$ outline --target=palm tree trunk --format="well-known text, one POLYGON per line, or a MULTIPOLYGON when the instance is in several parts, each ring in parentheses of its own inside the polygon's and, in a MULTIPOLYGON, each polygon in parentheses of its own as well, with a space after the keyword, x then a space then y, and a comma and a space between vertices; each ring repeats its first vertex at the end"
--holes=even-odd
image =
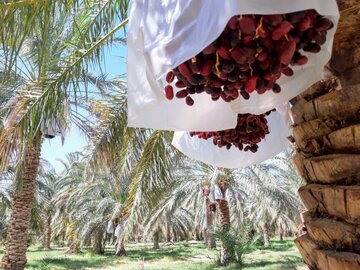
POLYGON ((103 243, 103 231, 99 228, 100 229, 96 229, 93 234, 92 245, 92 251, 96 254, 103 254, 104 252, 103 243))
MULTIPOLYGON (((218 208, 218 214, 220 229, 225 233, 229 231, 230 227, 230 215, 229 208, 227 200, 223 199, 222 200, 218 200, 218 205, 217 210, 218 208)), ((221 265, 227 265, 231 260, 232 255, 232 251, 230 250, 228 245, 222 241, 221 245, 220 256, 220 261, 221 265)))
POLYGON ((176 233, 174 229, 173 232, 173 236, 172 241, 175 242, 173 243, 178 242, 177 234, 176 233))
POLYGON ((153 249, 160 249, 159 242, 159 233, 160 232, 156 231, 153 236, 153 249))
POLYGON ((72 254, 76 254, 80 252, 80 240, 77 236, 73 236, 75 237, 72 237, 69 248, 66 253, 72 254))
POLYGON ((339 7, 342 11, 338 32, 335 37, 334 50, 330 67, 341 80, 342 89, 332 82, 318 83, 309 89, 305 93, 293 100, 294 105, 292 111, 295 123, 293 133, 297 151, 293 159, 299 175, 308 183, 299 189, 299 193, 308 211, 302 215, 307 232, 296 239, 296 243, 306 264, 312 269, 326 270, 335 269, 359 269, 360 261, 360 240, 358 232, 360 224, 360 118, 360 51, 358 39, 358 31, 360 25, 358 1, 338 0, 339 7))
POLYGON ((212 249, 216 249, 216 245, 215 236, 213 230, 213 213, 210 211, 209 206, 210 201, 208 197, 206 197, 206 219, 207 223, 206 234, 206 243, 208 248, 212 249))
POLYGON ((127 256, 126 250, 125 249, 124 240, 122 239, 118 244, 116 248, 115 256, 127 256))
POLYGON ((283 241, 284 239, 284 231, 282 227, 280 226, 278 233, 279 233, 279 241, 283 241))
POLYGON ((7 238, 5 248, 5 253, 2 259, 2 265, 4 270, 19 270, 24 269, 25 265, 27 262, 26 256, 29 225, 36 187, 36 179, 40 160, 41 144, 41 136, 37 135, 34 139, 32 144, 26 151, 24 163, 22 179, 20 179, 22 187, 15 191, 12 201, 12 210, 7 234, 7 238))
POLYGON ((170 243, 171 241, 171 228, 169 224, 169 222, 166 227, 166 242, 170 243))
POLYGON ((270 243, 269 228, 267 224, 264 224, 262 227, 263 234, 264 246, 265 247, 269 247, 271 244, 270 243))
POLYGON ((51 213, 47 213, 47 215, 44 226, 45 227, 44 236, 44 250, 51 250, 50 244, 51 242, 51 232, 52 234, 51 225, 51 220, 52 218, 51 213))

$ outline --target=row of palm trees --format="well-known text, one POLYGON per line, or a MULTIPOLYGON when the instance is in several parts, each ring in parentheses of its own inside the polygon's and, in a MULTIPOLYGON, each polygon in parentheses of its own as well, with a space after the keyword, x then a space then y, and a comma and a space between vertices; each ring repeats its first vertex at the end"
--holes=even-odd
MULTIPOLYGON (((303 207, 295 195, 299 181, 290 177, 293 172, 288 163, 288 156, 284 155, 262 164, 241 170, 227 171, 223 174, 219 170, 201 163, 186 160, 173 166, 174 176, 166 186, 159 186, 154 189, 139 189, 141 199, 140 204, 133 203, 125 223, 121 221, 131 196, 127 185, 111 174, 101 171, 90 177, 85 170, 90 158, 77 153, 69 154, 63 172, 59 175, 43 160, 36 184, 37 186, 33 212, 30 224, 30 230, 37 241, 42 241, 45 249, 50 249, 50 240, 67 245, 70 252, 77 252, 83 247, 91 246, 94 253, 104 253, 105 245, 115 243, 124 249, 124 241, 154 241, 154 248, 158 248, 161 240, 168 242, 190 239, 204 239, 211 249, 216 244, 214 236, 215 228, 221 229, 233 227, 239 230, 246 224, 251 223, 254 230, 264 234, 265 246, 267 242, 268 233, 275 233, 280 236, 286 232, 291 233, 296 232, 297 214, 303 207), (214 201, 214 186, 219 184, 219 175, 226 175, 227 192, 221 203, 228 205, 228 212, 225 216, 226 224, 212 213, 210 227, 208 217, 209 209, 207 201, 214 201), (202 189, 205 184, 211 189, 209 197, 204 197, 202 189), (156 201, 150 193, 154 192, 161 195, 161 199, 156 201)), ((223 215, 219 202, 218 215, 223 215)), ((225 255, 223 263, 228 263, 225 255)))

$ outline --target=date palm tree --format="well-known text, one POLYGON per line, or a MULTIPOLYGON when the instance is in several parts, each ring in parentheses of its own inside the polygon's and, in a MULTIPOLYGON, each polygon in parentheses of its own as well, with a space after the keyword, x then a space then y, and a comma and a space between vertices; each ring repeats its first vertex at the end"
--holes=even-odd
POLYGON ((359 205, 360 201, 359 176, 360 166, 359 143, 360 79, 360 41, 358 33, 360 26, 360 6, 358 1, 352 0, 338 0, 341 16, 338 29, 335 37, 333 53, 328 69, 335 76, 324 81, 316 84, 292 101, 293 105, 292 112, 295 122, 293 133, 296 149, 294 160, 298 172, 306 182, 306 185, 300 188, 299 193, 308 211, 302 215, 307 232, 295 241, 306 264, 312 269, 358 269, 360 264, 360 241, 357 233, 360 218, 359 205))
POLYGON ((35 192, 35 181, 39 165, 42 139, 47 123, 68 123, 72 114, 75 124, 79 116, 75 111, 71 113, 71 103, 75 106, 80 97, 86 97, 84 90, 90 81, 88 77, 90 65, 100 63, 102 56, 102 48, 114 40, 116 32, 124 27, 126 20, 127 1, 26 1, 13 1, 0 4, 1 61, 2 78, 1 85, 8 85, 8 81, 18 81, 20 77, 22 82, 13 89, 15 103, 5 107, 6 121, 0 135, 0 170, 5 170, 11 158, 16 159, 16 173, 17 189, 13 196, 10 219, 4 256, 2 262, 4 269, 23 269, 26 263, 26 255, 28 231, 31 211, 35 192))
MULTIPOLYGON (((55 236, 59 236, 65 232, 66 238, 72 238, 74 234, 79 238, 79 243, 74 246, 84 247, 91 243, 93 252, 97 254, 103 253, 107 236, 107 232, 106 228, 109 221, 111 221, 113 216, 120 212, 123 206, 125 188, 113 175, 102 172, 95 173, 92 177, 85 174, 85 170, 86 158, 73 164, 69 167, 61 180, 62 188, 55 196, 54 201, 57 210, 54 217, 55 236)), ((72 252, 77 250, 69 250, 72 252)))
POLYGON ((271 227, 275 227, 275 231, 287 230, 285 231, 295 232, 297 227, 296 224, 300 221, 297 217, 299 212, 304 208, 296 194, 301 182, 299 178, 295 177, 292 166, 289 165, 290 161, 289 157, 283 157, 279 156, 262 163, 237 171, 236 176, 237 184, 243 188, 245 193, 244 205, 246 216, 257 229, 263 233, 264 247, 270 246, 270 237, 271 227))

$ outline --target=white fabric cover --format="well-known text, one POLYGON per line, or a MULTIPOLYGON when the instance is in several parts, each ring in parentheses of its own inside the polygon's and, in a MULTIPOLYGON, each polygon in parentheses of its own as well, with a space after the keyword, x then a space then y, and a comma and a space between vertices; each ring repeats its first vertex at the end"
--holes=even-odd
POLYGON ((107 225, 106 232, 110 234, 113 234, 115 231, 114 222, 111 220, 109 220, 107 225))
POLYGON ((280 106, 303 91, 309 86, 321 78, 323 67, 330 58, 333 38, 339 16, 336 0, 228 0, 224 1, 214 0, 164 0, 160 1, 132 0, 130 10, 130 18, 128 32, 128 54, 127 58, 128 68, 128 126, 180 131, 198 131, 221 130, 234 127, 236 123, 237 113, 253 113, 258 114, 280 106), (250 100, 238 99, 230 104, 222 101, 213 102, 208 94, 194 95, 195 104, 191 107, 187 106, 184 101, 175 98, 171 101, 166 100, 163 89, 166 84, 164 78, 167 72, 198 53, 219 36, 231 17, 238 14, 268 14, 293 12, 306 9, 315 9, 321 14, 331 19, 336 26, 328 32, 327 43, 323 46, 321 53, 311 55, 308 64, 303 67, 298 67, 293 77, 281 77, 280 84, 283 90, 280 94, 275 94, 270 91, 263 95, 252 94, 250 100))
POLYGON ((222 200, 223 198, 223 194, 220 189, 218 185, 216 183, 214 193, 215 200, 222 200))
POLYGON ((286 106, 278 107, 276 112, 273 112, 267 117, 270 134, 266 135, 265 139, 258 144, 259 148, 256 153, 241 151, 237 148, 233 147, 228 150, 224 147, 220 148, 213 144, 212 138, 206 140, 197 138, 196 136, 191 137, 188 132, 175 132, 172 144, 179 150, 189 157, 217 167, 230 168, 240 168, 259 163, 268 159, 287 149, 291 145, 287 139, 287 138, 291 133, 290 127, 291 123, 288 112, 288 107, 286 106))
POLYGON ((41 125, 41 130, 43 134, 53 136, 63 136, 65 133, 67 129, 66 125, 65 127, 65 122, 61 123, 60 123, 54 118, 50 119, 52 120, 45 121, 45 116, 42 120, 41 125))

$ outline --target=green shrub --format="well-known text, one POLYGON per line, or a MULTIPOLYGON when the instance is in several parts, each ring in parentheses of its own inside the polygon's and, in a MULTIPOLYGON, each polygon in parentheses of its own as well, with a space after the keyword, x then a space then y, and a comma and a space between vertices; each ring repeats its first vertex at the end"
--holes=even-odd
MULTIPOLYGON (((252 239, 249 226, 244 226, 240 229, 232 228, 227 231, 221 230, 217 230, 215 233, 216 236, 222 243, 231 254, 230 262, 236 263, 239 269, 243 268, 244 260, 244 255, 250 251, 250 246, 252 239)), ((217 261, 220 266, 220 258, 218 258, 217 261)))

